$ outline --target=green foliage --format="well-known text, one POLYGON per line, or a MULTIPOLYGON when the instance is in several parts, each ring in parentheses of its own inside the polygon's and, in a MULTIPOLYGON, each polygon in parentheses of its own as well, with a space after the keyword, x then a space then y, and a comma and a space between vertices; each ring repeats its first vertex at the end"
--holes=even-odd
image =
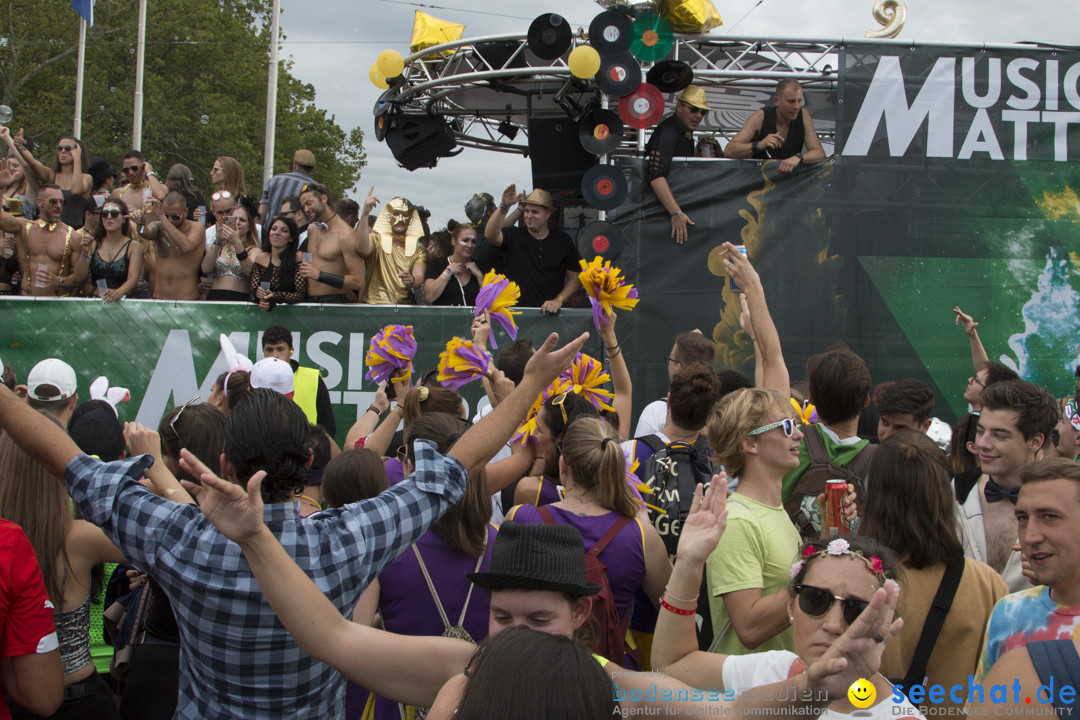
MULTIPOLYGON (((148 2, 142 134, 142 151, 162 176, 174 162, 188 165, 199 188, 209 189, 209 172, 216 156, 233 156, 244 166, 247 191, 257 198, 261 189, 271 4, 270 0, 159 0, 148 2)), ((39 143, 38 158, 51 166, 55 141, 73 126, 79 18, 66 0, 9 0, 0 12, 0 101, 14 108, 13 128, 21 127, 39 143)), ((104 156, 115 168, 132 143, 138 0, 96 0, 94 27, 88 28, 81 137, 91 154, 104 156)), ((283 59, 279 68, 274 173, 290 170, 293 151, 302 147, 312 150, 317 160, 316 177, 338 197, 354 185, 366 161, 360 128, 346 132, 316 104, 314 88, 290 75, 291 62, 283 59)))

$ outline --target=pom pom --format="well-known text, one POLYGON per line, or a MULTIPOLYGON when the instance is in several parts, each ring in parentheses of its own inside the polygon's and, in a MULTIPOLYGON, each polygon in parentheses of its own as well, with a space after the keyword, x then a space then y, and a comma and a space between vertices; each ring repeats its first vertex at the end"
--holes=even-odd
POLYGON ((455 391, 486 374, 491 362, 491 356, 488 352, 476 348, 472 341, 464 340, 459 337, 454 337, 448 343, 445 351, 441 353, 439 362, 437 379, 440 384, 449 389, 455 391))
POLYGON ((369 369, 365 379, 378 383, 386 382, 391 383, 410 380, 413 370, 412 362, 417 349, 412 326, 388 325, 377 332, 371 341, 365 361, 369 369))
POLYGON ((604 409, 613 411, 613 407, 607 402, 614 397, 614 393, 599 387, 610 381, 610 377, 603 369, 602 365, 590 356, 579 353, 568 370, 563 373, 561 377, 569 383, 571 391, 584 397, 599 411, 604 409))
POLYGON ((612 268, 610 261, 604 262, 601 256, 596 256, 590 264, 581 259, 580 264, 582 269, 578 277, 589 298, 593 311, 594 322, 598 330, 604 322, 605 315, 610 315, 613 308, 632 310, 638 302, 637 290, 626 282, 618 268, 612 268))
POLYGON ((523 445, 528 443, 537 444, 536 438, 537 426, 536 418, 544 404, 550 398, 568 391, 572 385, 566 379, 559 377, 539 394, 526 415, 525 421, 518 429, 511 441, 518 441, 523 445))
MULTIPOLYGON (((486 311, 492 321, 499 324, 512 340, 516 340, 518 329, 512 316, 521 312, 513 310, 520 296, 520 289, 517 284, 509 280, 505 276, 489 271, 485 276, 482 286, 477 296, 474 312, 474 317, 479 317, 486 311)), ((492 347, 498 349, 494 333, 489 338, 492 347)))

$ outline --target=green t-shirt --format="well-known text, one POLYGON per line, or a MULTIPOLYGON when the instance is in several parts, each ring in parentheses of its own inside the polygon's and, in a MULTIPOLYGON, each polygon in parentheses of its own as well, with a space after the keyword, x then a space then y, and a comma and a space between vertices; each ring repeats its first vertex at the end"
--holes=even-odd
MULTIPOLYGON (((747 589, 761 588, 764 596, 785 592, 790 581, 790 569, 797 556, 800 541, 799 534, 782 507, 771 507, 736 493, 729 496, 727 526, 717 547, 707 560, 706 571, 713 629, 718 632, 730 621, 721 594, 747 589)), ((742 645, 734 629, 729 627, 717 649, 718 653, 737 655, 774 650, 794 651, 793 635, 790 627, 752 650, 742 645)))

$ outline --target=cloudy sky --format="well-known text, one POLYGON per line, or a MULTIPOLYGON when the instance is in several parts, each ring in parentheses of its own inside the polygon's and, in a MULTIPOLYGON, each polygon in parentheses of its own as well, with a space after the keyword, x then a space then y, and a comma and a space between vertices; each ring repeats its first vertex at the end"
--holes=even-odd
MULTIPOLYGON (((549 0, 546 4, 512 0, 485 4, 472 0, 440 0, 436 2, 410 2, 403 0, 282 0, 281 26, 286 38, 281 54, 294 60, 293 75, 315 86, 318 106, 327 109, 344 129, 359 126, 365 131, 368 162, 353 198, 360 200, 372 184, 383 202, 401 194, 432 210, 432 228, 443 227, 448 218, 464 219, 464 203, 476 192, 488 191, 497 198, 511 181, 527 188, 531 177, 528 159, 468 148, 458 157, 441 159, 437 167, 409 172, 398 166, 386 144, 374 140, 372 108, 380 92, 368 80, 368 70, 382 50, 392 48, 407 56, 414 13, 417 8, 441 19, 466 25, 464 38, 526 32, 532 19, 545 12, 559 12, 575 28, 586 27, 603 8, 588 0, 549 0)), ((1001 0, 908 0, 908 21, 899 38, 919 42, 1004 43, 1026 41, 1075 44, 1075 25, 1061 2, 1020 3, 1001 0)), ((827 0, 812 3, 802 0, 713 0, 726 24, 712 31, 713 36, 860 40, 868 29, 879 27, 872 17, 873 0, 827 0)))

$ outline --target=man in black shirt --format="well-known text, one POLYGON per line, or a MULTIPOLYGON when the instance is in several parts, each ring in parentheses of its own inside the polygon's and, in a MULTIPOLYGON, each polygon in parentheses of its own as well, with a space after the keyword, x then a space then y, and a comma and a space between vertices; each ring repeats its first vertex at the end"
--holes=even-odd
POLYGON ((671 192, 667 179, 673 157, 695 157, 693 134, 710 108, 707 104, 704 91, 698 87, 690 85, 683 92, 678 99, 674 113, 658 124, 646 147, 648 161, 647 178, 659 201, 670 214, 672 230, 671 236, 679 245, 686 242, 688 231, 687 226, 695 224, 682 210, 671 192))
POLYGON ((778 170, 782 173, 791 173, 799 164, 814 164, 825 160, 825 153, 815 130, 811 117, 805 109, 802 88, 796 80, 788 78, 778 83, 774 97, 774 106, 756 110, 725 148, 725 158, 782 159, 778 170))
POLYGON ((526 307, 539 307, 544 314, 556 314, 566 301, 580 286, 578 278, 581 257, 574 243, 566 233, 549 226, 549 220, 555 208, 551 195, 544 190, 535 189, 526 197, 520 198, 513 183, 503 192, 501 204, 492 216, 485 229, 485 236, 493 245, 502 249, 506 277, 519 285, 521 292, 520 305, 526 307), (511 226, 503 227, 503 219, 510 206, 520 200, 524 228, 511 226))

